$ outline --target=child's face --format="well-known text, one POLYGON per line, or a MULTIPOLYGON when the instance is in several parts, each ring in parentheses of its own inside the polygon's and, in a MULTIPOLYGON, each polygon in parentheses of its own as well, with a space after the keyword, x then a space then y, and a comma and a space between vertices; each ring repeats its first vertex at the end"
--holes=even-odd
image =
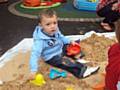
POLYGON ((43 29, 44 31, 45 32, 50 35, 54 35, 55 31, 56 32, 58 24, 57 21, 57 16, 55 15, 52 16, 54 17, 50 17, 42 16, 42 19, 40 25, 43 29))

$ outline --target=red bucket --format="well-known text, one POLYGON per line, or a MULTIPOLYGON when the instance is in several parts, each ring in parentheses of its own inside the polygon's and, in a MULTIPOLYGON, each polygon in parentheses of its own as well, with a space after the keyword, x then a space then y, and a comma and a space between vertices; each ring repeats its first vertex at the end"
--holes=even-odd
POLYGON ((81 49, 79 44, 76 44, 74 45, 71 44, 67 46, 67 55, 76 55, 80 53, 81 49))

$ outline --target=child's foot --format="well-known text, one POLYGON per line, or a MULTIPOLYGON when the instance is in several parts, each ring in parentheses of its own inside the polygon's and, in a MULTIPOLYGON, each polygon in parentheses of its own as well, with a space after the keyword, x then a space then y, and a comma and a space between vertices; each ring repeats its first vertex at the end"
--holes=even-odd
POLYGON ((112 27, 107 23, 105 23, 101 22, 101 25, 105 30, 110 31, 112 30, 112 27))
POLYGON ((87 67, 86 70, 83 68, 85 70, 82 71, 81 69, 82 77, 81 76, 80 74, 80 78, 86 78, 87 77, 93 74, 98 71, 100 67, 98 66, 94 67, 87 67), (83 72, 83 73, 82 74, 82 72, 83 72))

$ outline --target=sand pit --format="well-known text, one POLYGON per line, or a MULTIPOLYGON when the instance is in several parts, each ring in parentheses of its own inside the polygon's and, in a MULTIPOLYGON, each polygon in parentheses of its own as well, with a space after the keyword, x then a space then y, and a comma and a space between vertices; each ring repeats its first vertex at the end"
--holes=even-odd
POLYGON ((100 71, 91 76, 84 79, 78 79, 71 75, 69 75, 65 78, 60 78, 53 80, 52 80, 49 78, 50 66, 46 64, 42 61, 39 63, 41 63, 41 67, 39 72, 43 75, 46 82, 46 84, 40 87, 34 85, 28 82, 26 82, 26 78, 29 73, 29 61, 32 43, 32 39, 24 40, 25 42, 16 46, 16 48, 9 50, 6 55, 2 56, 0 60, 0 80, 4 81, 4 84, 0 86, 0 90, 68 90, 66 89, 70 87, 74 90, 95 90, 91 87, 94 87, 95 85, 104 81, 104 77, 103 73, 105 72, 105 67, 107 63, 107 53, 109 46, 116 42, 115 40, 114 33, 97 34, 93 34, 93 32, 90 32, 85 35, 81 36, 80 35, 76 36, 70 36, 70 38, 73 37, 75 37, 71 39, 76 39, 80 38, 81 39, 81 43, 80 43, 82 50, 85 54, 86 55, 82 58, 89 61, 90 61, 90 65, 99 65, 100 67, 100 71), (27 45, 23 45, 23 43, 28 43, 27 45), (23 46, 24 48, 24 49, 22 48, 23 46), (12 54, 10 53, 11 51, 12 53, 12 54), (6 58, 7 57, 9 58, 6 58))

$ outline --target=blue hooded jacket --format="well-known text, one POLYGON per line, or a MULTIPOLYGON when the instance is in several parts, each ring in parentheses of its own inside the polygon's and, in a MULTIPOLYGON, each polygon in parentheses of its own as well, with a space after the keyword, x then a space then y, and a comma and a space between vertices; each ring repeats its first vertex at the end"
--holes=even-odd
POLYGON ((51 59, 52 58, 57 55, 61 55, 62 53, 62 49, 64 44, 69 44, 70 42, 71 41, 62 34, 61 33, 58 28, 57 32, 56 30, 54 37, 48 36, 50 35, 45 34, 40 26, 36 26, 35 30, 33 34, 33 41, 34 39, 33 44, 30 60, 30 64, 31 72, 36 72, 38 68, 38 60, 40 60, 40 58, 43 58, 43 60, 47 61, 51 59))

